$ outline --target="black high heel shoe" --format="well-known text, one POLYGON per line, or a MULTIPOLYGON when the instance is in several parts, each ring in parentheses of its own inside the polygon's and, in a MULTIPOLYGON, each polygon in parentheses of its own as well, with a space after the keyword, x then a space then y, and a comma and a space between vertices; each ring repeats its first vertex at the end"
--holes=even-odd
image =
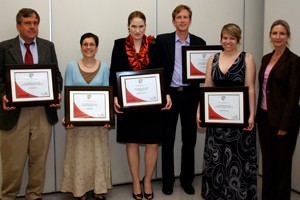
POLYGON ((154 197, 154 193, 153 192, 150 194, 146 193, 144 187, 144 178, 146 177, 143 177, 142 182, 143 188, 143 192, 145 199, 150 200, 152 200, 154 197))
MULTIPOLYGON (((141 192, 142 193, 136 194, 135 194, 133 190, 132 195, 132 197, 136 200, 142 200, 143 198, 143 193, 141 192)), ((139 185, 141 183, 139 180, 139 185)), ((142 187, 141 190, 142 191, 142 187)))
POLYGON ((154 193, 153 192, 150 194, 148 194, 144 192, 144 195, 145 199, 150 200, 152 200, 154 197, 154 193))
POLYGON ((142 200, 143 198, 143 194, 142 193, 138 194, 136 194, 132 193, 133 198, 136 200, 142 200))

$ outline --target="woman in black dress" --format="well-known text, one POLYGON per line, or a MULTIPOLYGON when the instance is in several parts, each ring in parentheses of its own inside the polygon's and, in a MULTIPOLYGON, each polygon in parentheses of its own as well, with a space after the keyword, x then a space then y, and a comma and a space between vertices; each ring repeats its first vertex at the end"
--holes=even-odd
MULTIPOLYGON (((205 87, 232 87, 247 86, 249 95, 249 108, 250 116, 248 120, 248 127, 244 128, 226 128, 222 127, 216 128, 207 128, 206 134, 204 154, 204 168, 202 180, 202 195, 204 199, 211 200, 225 200, 229 199, 234 200, 253 200, 257 199, 257 175, 256 171, 257 167, 256 144, 256 135, 254 126, 255 106, 255 65, 253 57, 248 53, 238 51, 238 45, 241 39, 241 30, 236 24, 227 24, 222 28, 221 35, 221 43, 224 51, 216 54, 208 60, 205 82, 205 87)), ((198 108, 197 119, 198 127, 200 127, 199 106, 198 108)))
MULTIPOLYGON (((133 187, 133 198, 137 199, 141 199, 145 196, 146 199, 153 199, 153 193, 151 185, 151 181, 158 155, 158 144, 161 143, 162 135, 162 128, 161 109, 150 109, 123 111, 121 109, 117 95, 117 87, 116 72, 125 71, 131 71, 158 68, 163 68, 161 48, 153 36, 145 36, 146 22, 146 17, 141 11, 133 11, 128 18, 128 25, 129 35, 125 38, 115 40, 112 56, 110 72, 110 83, 113 87, 114 93, 114 108, 117 115, 117 142, 126 143, 126 149, 129 166, 132 177, 133 187), (145 175, 142 182, 144 189, 144 193, 142 194, 139 175, 139 164, 140 160, 139 149, 140 144, 145 144, 145 175)), ((162 110, 166 109, 170 109, 172 103, 169 95, 166 95, 167 102, 165 106, 162 110)))

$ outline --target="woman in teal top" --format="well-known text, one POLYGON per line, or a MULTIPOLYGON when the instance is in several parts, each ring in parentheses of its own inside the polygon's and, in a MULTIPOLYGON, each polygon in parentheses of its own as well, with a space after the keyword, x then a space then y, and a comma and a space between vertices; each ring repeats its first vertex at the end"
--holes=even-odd
MULTIPOLYGON (((112 186, 111 173, 111 166, 108 142, 108 131, 109 125, 102 126, 85 126, 75 127, 72 125, 67 125, 66 146, 64 165, 64 171, 62 180, 61 191, 64 192, 71 192, 74 196, 81 200, 87 199, 87 194, 89 191, 93 191, 95 200, 105 199, 105 195, 112 186)), ((107 64, 94 58, 98 49, 99 40, 97 36, 91 33, 87 33, 82 36, 80 41, 83 58, 77 61, 71 61, 67 66, 65 74, 65 86, 109 86, 109 68, 107 64)))
MULTIPOLYGON (((68 86, 108 86, 109 84, 109 68, 107 64, 103 62, 100 63, 100 68, 96 71, 94 79, 91 80, 91 82, 87 83, 81 74, 82 69, 79 69, 77 61, 73 60, 67 66, 66 72, 65 75, 65 85, 68 86)), ((99 66, 98 64, 97 68, 99 66)))

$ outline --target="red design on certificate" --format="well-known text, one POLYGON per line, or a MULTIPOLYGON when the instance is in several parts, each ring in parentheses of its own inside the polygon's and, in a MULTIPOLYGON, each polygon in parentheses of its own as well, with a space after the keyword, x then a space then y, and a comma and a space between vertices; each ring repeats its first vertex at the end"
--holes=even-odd
POLYGON ((208 55, 204 54, 194 53, 190 53, 190 66, 187 71, 188 73, 189 71, 189 76, 205 76, 206 72, 207 59, 206 56, 208 55))
POLYGON ((129 92, 127 88, 126 90, 126 98, 128 103, 142 102, 146 102, 145 101, 131 94, 130 91, 129 92))
POLYGON ((192 62, 190 63, 191 71, 191 75, 205 75, 205 73, 196 68, 194 64, 192 62))
POLYGON ((216 95, 208 95, 208 119, 213 120, 240 120, 240 95, 220 95, 214 94, 216 95))
POLYGON ((75 102, 74 105, 74 118, 94 118, 81 110, 79 109, 75 102))
POLYGON ((149 102, 157 102, 158 100, 158 93, 156 85, 157 81, 157 77, 155 76, 147 76, 149 77, 131 78, 127 78, 125 81, 125 85, 126 103, 149 102))
POLYGON ((15 88, 16 98, 22 98, 43 97, 49 97, 50 95, 48 72, 40 71, 36 72, 16 72, 14 76, 15 80, 15 88))
POLYGON ((25 91, 17 84, 15 85, 16 87, 16 98, 27 98, 38 97, 36 96, 31 94, 25 91))
POLYGON ((87 118, 91 119, 96 118, 102 118, 106 117, 106 111, 105 102, 106 104, 105 95, 103 94, 91 93, 83 92, 85 91, 80 92, 78 91, 79 92, 73 94, 73 103, 71 109, 71 118, 78 119, 87 118))
POLYGON ((209 105, 209 119, 227 119, 223 117, 214 111, 212 107, 209 105))

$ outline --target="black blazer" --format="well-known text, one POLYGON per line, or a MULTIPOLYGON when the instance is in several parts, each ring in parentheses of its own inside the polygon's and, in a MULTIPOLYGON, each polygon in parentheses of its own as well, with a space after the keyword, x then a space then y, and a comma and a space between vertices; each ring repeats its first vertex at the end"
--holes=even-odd
MULTIPOLYGON (((283 54, 274 66, 270 72, 266 89, 268 112, 269 124, 271 127, 286 131, 288 131, 291 127, 295 127, 299 126, 300 116, 299 98, 300 92, 300 58, 289 50, 290 49, 286 48, 283 54)), ((260 117, 260 113, 259 113, 262 96, 262 86, 265 72, 266 68, 269 63, 274 52, 274 51, 262 57, 261 67, 258 75, 259 85, 259 91, 257 115, 257 120, 259 123, 260 117)))
MULTIPOLYGON (((20 114, 21 108, 17 106, 16 110, 8 111, 3 110, 2 103, 2 96, 6 94, 6 87, 5 68, 5 64, 23 64, 23 59, 21 50, 20 46, 19 37, 14 38, 0 43, 0 92, 1 96, 0 103, 1 103, 0 108, 0 130, 10 130, 17 122, 20 114)), ((56 70, 58 89, 60 93, 62 89, 62 84, 63 80, 60 71, 59 71, 57 59, 55 51, 54 44, 51 42, 40 38, 36 38, 36 42, 38 49, 38 64, 56 64, 56 70)), ((45 106, 47 117, 49 124, 53 125, 58 121, 57 110, 56 108, 52 108, 49 106, 45 106)))
MULTIPOLYGON (((118 96, 117 83, 116 76, 116 72, 127 71, 133 71, 133 68, 129 65, 128 58, 125 47, 126 39, 127 38, 116 39, 115 41, 112 53, 111 61, 110 74, 110 85, 114 86, 113 87, 113 90, 114 96, 118 96)), ((161 49, 159 42, 155 40, 154 39, 153 43, 149 44, 149 65, 144 69, 164 68, 163 63, 161 49)))
MULTIPOLYGON (((165 56, 164 62, 165 60, 165 66, 166 76, 168 86, 170 86, 174 69, 175 55, 175 40, 176 32, 171 32, 173 33, 168 33, 159 35, 158 34, 157 39, 161 44, 163 48, 164 58, 165 56)), ((206 42, 201 38, 192 34, 190 34, 190 45, 206 45, 206 42)), ((197 83, 193 83, 194 85, 198 87, 200 85, 197 83)))

